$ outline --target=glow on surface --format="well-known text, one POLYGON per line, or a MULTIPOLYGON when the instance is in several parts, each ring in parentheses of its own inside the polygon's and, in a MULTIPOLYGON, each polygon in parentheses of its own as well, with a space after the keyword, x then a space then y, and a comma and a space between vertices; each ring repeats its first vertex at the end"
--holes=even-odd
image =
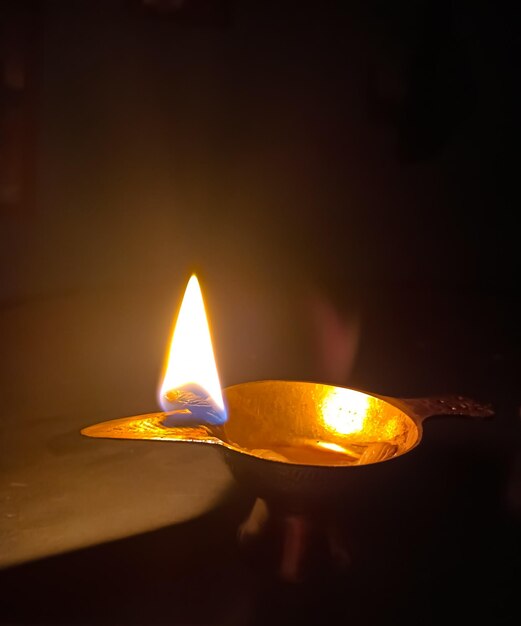
POLYGON ((168 392, 178 389, 186 385, 195 384, 204 389, 219 408, 224 411, 224 404, 203 298, 200 286, 195 273, 188 282, 173 332, 168 353, 165 370, 160 389, 159 402, 164 410, 168 410, 168 402, 165 397, 168 392))
POLYGON ((335 443, 329 442, 318 441, 315 446, 334 452, 345 454, 347 450, 343 447, 335 443))
POLYGON ((320 404, 319 411, 325 426, 330 430, 342 435, 355 434, 363 431, 365 422, 369 411, 369 396, 361 392, 344 388, 332 387, 327 390, 320 404))

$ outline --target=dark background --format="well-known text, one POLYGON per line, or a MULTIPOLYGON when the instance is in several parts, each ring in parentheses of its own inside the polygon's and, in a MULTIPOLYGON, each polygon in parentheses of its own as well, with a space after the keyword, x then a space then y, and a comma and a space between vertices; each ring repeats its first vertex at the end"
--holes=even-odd
MULTIPOLYGON (((2 3, 3 20, 22 17, 29 25, 30 74, 29 140, 24 201, 0 204, 0 302, 6 323, 34 311, 33 325, 8 352, 2 368, 4 414, 95 409, 100 419, 155 410, 155 387, 171 317, 191 270, 197 270, 205 289, 223 385, 264 378, 321 380, 403 397, 461 393, 492 403, 497 412, 492 422, 432 421, 412 464, 392 491, 362 498, 348 524, 356 567, 341 575, 321 572, 301 586, 281 585, 265 566, 243 558, 234 534, 253 496, 234 489, 219 507, 193 522, 0 571, 3 623, 263 624, 284 622, 321 623, 339 615, 344 622, 438 624, 450 613, 467 620, 485 616, 497 623, 515 623, 521 501, 519 449, 519 312, 517 144, 518 77, 515 68, 515 22, 505 3, 429 1, 308 3, 252 2, 143 3, 126 1, 51 1, 2 3), (55 303, 53 322, 45 322, 46 303, 55 303), (66 331, 45 341, 49 325, 66 331), (113 330, 109 336, 100 331, 107 321, 113 330)), ((4 112, 13 103, 2 90, 4 112)))

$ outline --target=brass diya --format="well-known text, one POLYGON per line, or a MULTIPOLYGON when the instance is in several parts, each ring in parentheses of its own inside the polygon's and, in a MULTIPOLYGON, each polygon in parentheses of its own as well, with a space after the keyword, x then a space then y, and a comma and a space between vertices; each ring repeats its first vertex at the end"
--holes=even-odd
POLYGON ((489 406, 461 396, 403 399, 383 396, 354 389, 310 382, 267 380, 240 384, 223 389, 228 419, 220 425, 195 424, 199 409, 188 408, 112 420, 85 428, 81 434, 93 437, 211 444, 221 450, 234 478, 257 499, 248 517, 239 527, 239 541, 247 545, 264 534, 268 526, 281 528, 282 549, 278 570, 279 576, 286 582, 298 582, 305 578, 313 537, 325 537, 329 546, 329 555, 335 566, 345 567, 351 563, 350 551, 338 521, 339 508, 362 488, 381 486, 383 478, 390 474, 381 469, 398 463, 421 443, 423 431, 423 421, 431 416, 452 415, 487 417, 494 414, 489 406))
POLYGON ((267 524, 267 520, 282 522, 283 550, 280 571, 285 580, 294 580, 300 577, 312 527, 322 528, 327 536, 332 556, 339 555, 344 562, 347 551, 341 542, 336 518, 340 504, 351 500, 348 494, 360 489, 380 485, 389 472, 382 472, 382 466, 393 467, 421 443, 424 419, 435 415, 454 414, 481 417, 493 415, 489 407, 463 397, 402 399, 383 396, 354 389, 310 382, 275 380, 257 381, 230 386, 221 392, 201 290, 196 275, 191 275, 174 328, 160 393, 160 403, 165 411, 108 421, 82 429, 82 434, 92 437, 180 442, 214 445, 220 450, 237 482, 257 498, 249 517, 239 528, 239 538, 256 536, 267 524))
POLYGON ((486 417, 494 415, 490 406, 459 396, 405 399, 383 396, 354 389, 310 382, 267 380, 234 385, 224 389, 228 420, 221 425, 194 424, 189 409, 161 412, 111 420, 84 428, 82 434, 90 437, 213 444, 224 453, 224 457, 235 478, 259 497, 284 507, 284 511, 307 511, 314 505, 323 507, 356 484, 361 474, 374 471, 384 463, 395 462, 418 446, 422 440, 424 420, 432 416, 451 415, 486 417))

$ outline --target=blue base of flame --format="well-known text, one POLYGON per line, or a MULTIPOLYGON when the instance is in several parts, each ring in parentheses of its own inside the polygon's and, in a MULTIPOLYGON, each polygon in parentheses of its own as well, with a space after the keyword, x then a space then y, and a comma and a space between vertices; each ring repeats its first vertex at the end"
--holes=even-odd
POLYGON ((161 403, 163 408, 168 414, 163 421, 163 425, 167 427, 173 427, 185 425, 203 424, 210 425, 221 425, 225 423, 227 419, 226 409, 222 409, 216 405, 208 394, 205 389, 195 384, 187 384, 177 389, 170 391, 161 398, 161 403))

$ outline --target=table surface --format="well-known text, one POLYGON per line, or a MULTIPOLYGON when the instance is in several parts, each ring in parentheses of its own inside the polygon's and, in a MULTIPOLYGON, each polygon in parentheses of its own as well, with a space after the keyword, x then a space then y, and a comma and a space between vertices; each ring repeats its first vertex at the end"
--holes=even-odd
MULTIPOLYGON (((117 293, 113 295, 67 296, 6 308, 0 312, 0 339, 4 356, 2 384, 0 507, 0 568, 152 530, 198 517, 213 508, 231 485, 231 476, 218 451, 202 445, 96 440, 81 436, 83 426, 118 416, 117 400, 104 379, 111 364, 103 361, 103 346, 109 347, 115 328, 108 323, 96 328, 101 300, 112 310, 129 305, 127 297, 117 293), (96 331, 98 343, 93 348, 92 339, 96 331)), ((131 325, 139 311, 126 314, 127 326, 131 325)), ((123 412, 130 402, 119 400, 123 412)))

